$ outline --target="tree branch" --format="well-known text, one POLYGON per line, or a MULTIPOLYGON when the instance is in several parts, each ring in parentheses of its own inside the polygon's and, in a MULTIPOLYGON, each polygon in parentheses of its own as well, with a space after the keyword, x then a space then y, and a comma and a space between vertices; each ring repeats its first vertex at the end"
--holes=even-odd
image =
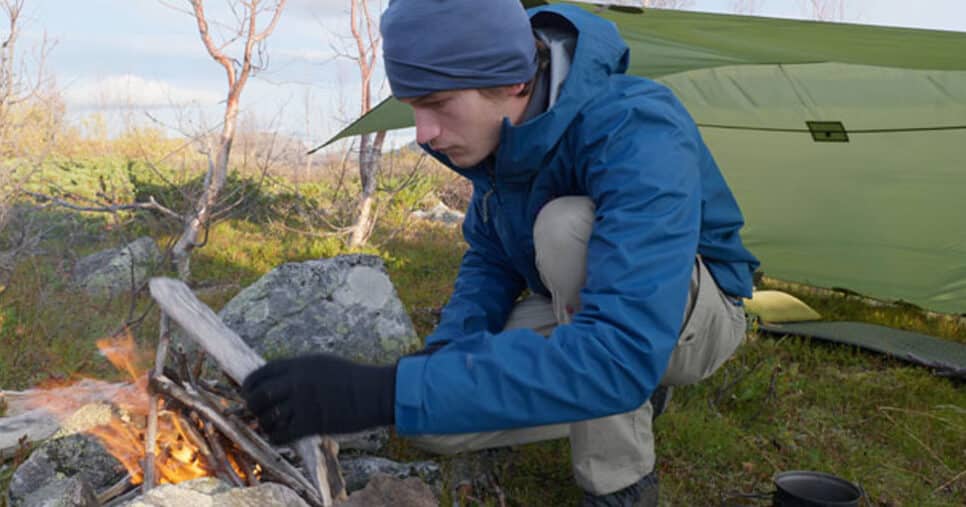
POLYGON ((235 69, 230 58, 227 57, 220 49, 216 47, 211 38, 202 0, 191 0, 194 14, 197 21, 200 36, 210 56, 224 67, 228 75, 229 86, 233 88, 236 81, 235 69))
POLYGON ((280 18, 282 12, 287 0, 280 0, 277 4, 272 19, 266 29, 255 36, 255 41, 260 42, 269 37, 276 27, 280 18))
POLYGON ((150 210, 155 210, 178 220, 183 220, 182 216, 167 208, 156 201, 153 196, 149 196, 149 202, 140 202, 125 204, 115 204, 103 206, 82 206, 71 203, 62 199, 51 196, 30 191, 24 191, 24 193, 32 197, 40 202, 49 202, 58 206, 77 211, 114 213, 118 211, 143 209, 150 210))

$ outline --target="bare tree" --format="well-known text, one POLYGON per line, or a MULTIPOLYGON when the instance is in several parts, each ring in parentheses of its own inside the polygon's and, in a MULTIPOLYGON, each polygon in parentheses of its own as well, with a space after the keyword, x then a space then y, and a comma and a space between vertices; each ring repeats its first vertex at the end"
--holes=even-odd
MULTIPOLYGON (((25 0, 0 0, 0 18, 6 18, 6 23, 0 26, 0 155, 7 157, 23 155, 16 152, 11 139, 13 132, 26 126, 26 121, 13 115, 19 108, 44 105, 43 101, 37 101, 44 91, 48 91, 52 83, 45 73, 45 64, 50 47, 45 35, 40 44, 33 63, 34 71, 29 73, 26 55, 18 45, 21 32, 22 17, 25 0)), ((53 103, 49 109, 54 110, 58 107, 53 103)))
MULTIPOLYGON (((358 162, 361 188, 355 222, 352 226, 349 241, 349 247, 358 247, 366 242, 371 234, 375 223, 375 213, 373 213, 373 204, 380 165, 382 148, 387 132, 383 130, 373 135, 365 134, 360 137, 358 149, 359 157, 358 162)), ((381 40, 378 30, 374 25, 374 17, 368 7, 368 0, 350 0, 350 20, 352 36, 355 42, 357 55, 351 58, 356 61, 360 72, 361 82, 360 86, 361 98, 360 113, 364 115, 371 109, 372 103, 371 87, 373 74, 378 58, 378 53, 381 40)))
POLYGON ((843 21, 846 17, 846 0, 800 0, 800 4, 806 16, 821 21, 843 21))
POLYGON ((29 72, 25 54, 18 46, 25 0, 0 0, 0 19, 6 18, 0 29, 0 231, 10 233, 0 239, 0 287, 3 279, 21 255, 33 249, 39 240, 40 233, 34 230, 29 218, 21 217, 16 231, 7 230, 13 214, 13 205, 21 194, 21 185, 32 173, 38 170, 52 148, 54 135, 61 122, 63 114, 62 105, 45 73, 45 61, 50 48, 45 36, 36 54, 33 72, 29 72))
POLYGON ((207 151, 208 167, 204 182, 204 189, 192 213, 188 214, 183 231, 172 250, 180 278, 186 280, 190 273, 190 254, 199 244, 200 235, 210 224, 226 181, 228 164, 239 111, 239 101, 243 90, 249 78, 268 63, 263 44, 277 25, 287 0, 275 0, 271 2, 260 0, 233 0, 229 5, 238 23, 229 36, 219 43, 214 42, 202 0, 190 0, 193 15, 197 23, 200 37, 210 56, 226 70, 228 91, 221 132, 216 145, 207 151), (225 51, 232 43, 239 40, 244 42, 241 58, 237 59, 229 56, 225 51), (271 14, 270 20, 264 29, 258 30, 258 19, 267 13, 271 14))
POLYGON ((591 3, 599 5, 601 9, 611 6, 641 8, 677 9, 693 6, 693 0, 620 0, 616 1, 604 2, 588 1, 582 3, 591 3))
POLYGON ((758 13, 765 1, 766 0, 732 0, 732 12, 744 15, 750 15, 758 13))

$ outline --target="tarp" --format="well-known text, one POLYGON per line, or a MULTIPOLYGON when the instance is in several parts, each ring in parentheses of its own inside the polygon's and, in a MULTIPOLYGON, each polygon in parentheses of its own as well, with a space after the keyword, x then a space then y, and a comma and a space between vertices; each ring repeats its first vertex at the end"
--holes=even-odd
MULTIPOLYGON (((584 6, 616 22, 631 51, 629 73, 656 79, 670 86, 691 111, 746 215, 746 244, 763 262, 762 268, 769 276, 825 287, 841 287, 882 299, 899 299, 941 312, 966 313, 966 33, 869 26, 650 9, 643 12, 627 12, 584 6)), ((389 99, 331 139, 413 125, 410 109, 389 99)))
POLYGON ((966 380, 966 345, 956 342, 909 331, 894 329, 884 326, 859 322, 841 321, 839 322, 805 322, 776 324, 762 323, 759 329, 769 333, 781 335, 794 335, 811 337, 835 343, 850 345, 885 354, 898 359, 933 368, 941 375, 966 380))

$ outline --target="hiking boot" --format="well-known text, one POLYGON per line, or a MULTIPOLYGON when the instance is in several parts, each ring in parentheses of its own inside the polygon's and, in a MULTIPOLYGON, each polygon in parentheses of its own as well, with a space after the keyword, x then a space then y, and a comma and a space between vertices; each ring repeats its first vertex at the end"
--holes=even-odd
POLYGON ((657 471, 655 470, 641 478, 637 483, 621 490, 605 495, 595 495, 585 492, 580 507, 658 507, 658 478, 657 471))

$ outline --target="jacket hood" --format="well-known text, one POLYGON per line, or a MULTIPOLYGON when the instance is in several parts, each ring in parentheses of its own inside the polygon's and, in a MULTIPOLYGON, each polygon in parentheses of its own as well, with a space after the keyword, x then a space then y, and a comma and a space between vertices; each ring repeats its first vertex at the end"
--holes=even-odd
MULTIPOLYGON (((554 27, 576 32, 577 39, 569 72, 562 85, 556 102, 546 111, 515 127, 504 117, 499 146, 495 155, 495 176, 500 182, 527 182, 540 167, 584 105, 598 95, 610 75, 625 73, 628 64, 629 50, 614 24, 579 7, 567 5, 551 5, 528 10, 532 26, 536 29, 543 27, 554 27)), ((478 175, 489 160, 471 169, 457 168, 443 155, 423 147, 445 164, 467 177, 478 175)))

